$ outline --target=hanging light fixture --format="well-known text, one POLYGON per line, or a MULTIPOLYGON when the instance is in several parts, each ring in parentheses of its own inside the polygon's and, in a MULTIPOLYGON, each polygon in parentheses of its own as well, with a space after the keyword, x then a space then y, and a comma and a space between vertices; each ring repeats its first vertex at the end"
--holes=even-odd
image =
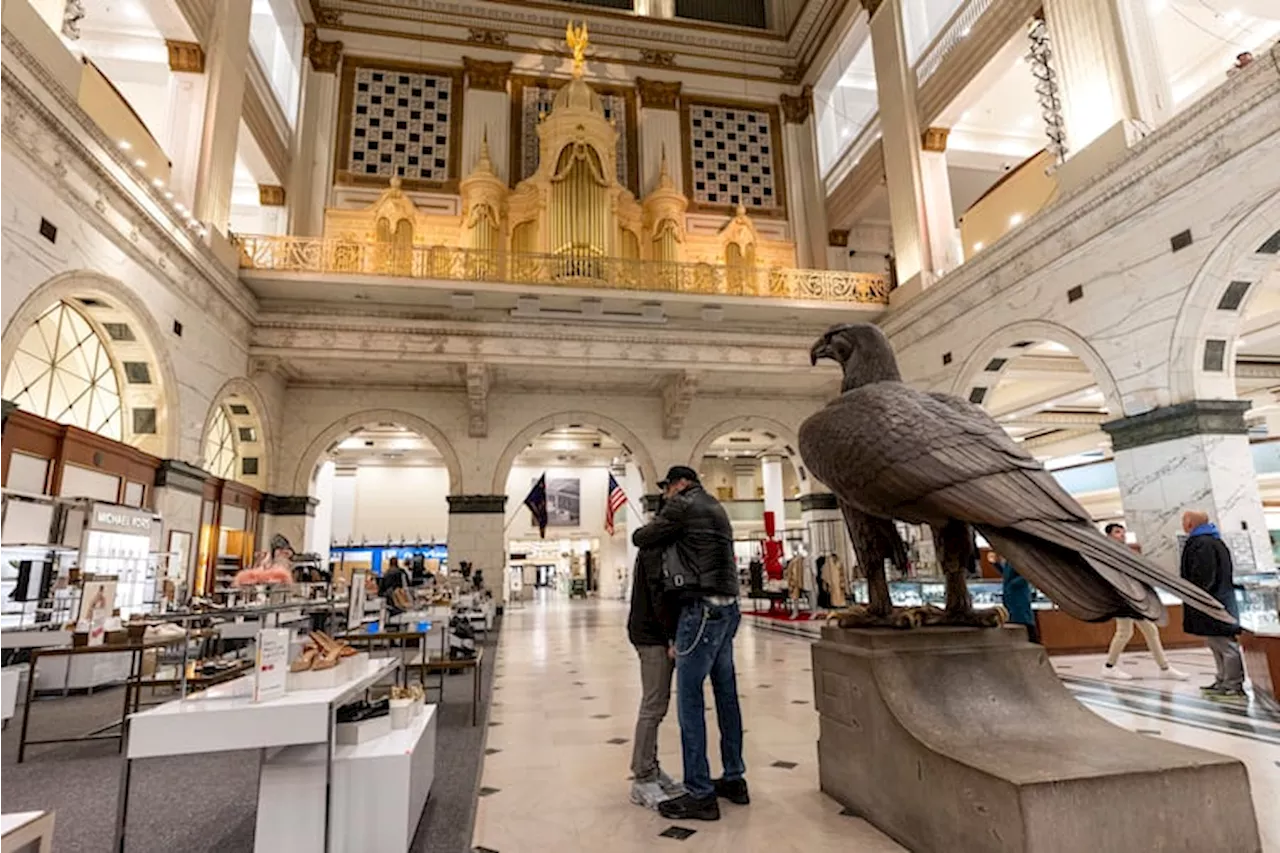
POLYGON ((1042 111, 1046 134, 1050 143, 1047 147, 1055 156, 1059 163, 1063 162, 1068 149, 1060 92, 1055 73, 1050 64, 1052 56, 1051 39, 1047 24, 1043 17, 1036 17, 1027 33, 1031 46, 1026 58, 1032 74, 1036 81, 1035 89, 1042 111))

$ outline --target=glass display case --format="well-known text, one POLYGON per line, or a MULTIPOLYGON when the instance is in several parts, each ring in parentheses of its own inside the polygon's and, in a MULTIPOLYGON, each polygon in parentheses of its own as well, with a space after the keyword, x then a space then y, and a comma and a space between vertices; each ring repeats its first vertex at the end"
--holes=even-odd
POLYGON ((1280 574, 1271 572, 1242 575, 1235 578, 1237 600, 1239 604, 1241 625, 1253 633, 1280 636, 1280 574))

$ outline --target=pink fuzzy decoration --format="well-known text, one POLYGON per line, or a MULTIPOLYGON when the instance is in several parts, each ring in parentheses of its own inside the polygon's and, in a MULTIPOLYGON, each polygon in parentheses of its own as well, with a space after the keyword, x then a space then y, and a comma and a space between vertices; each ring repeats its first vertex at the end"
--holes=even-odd
POLYGON ((266 574, 265 570, 257 568, 246 568, 238 572, 233 579, 233 585, 239 587, 249 587, 259 585, 265 583, 264 576, 266 574))
POLYGON ((261 582, 268 584, 289 584, 293 582, 293 575, 291 569, 280 565, 273 565, 262 571, 263 578, 261 582))

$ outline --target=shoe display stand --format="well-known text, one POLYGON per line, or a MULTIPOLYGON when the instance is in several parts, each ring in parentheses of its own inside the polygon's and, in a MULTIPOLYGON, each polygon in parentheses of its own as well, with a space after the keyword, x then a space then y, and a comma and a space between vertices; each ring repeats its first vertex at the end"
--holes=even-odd
POLYGON ((187 698, 175 700, 129 717, 126 728, 122 779, 114 849, 123 851, 128 811, 132 765, 135 760, 241 750, 263 750, 263 771, 270 761, 268 751, 288 747, 317 746, 324 774, 311 770, 321 783, 319 797, 309 796, 305 807, 283 808, 278 804, 269 804, 266 811, 279 811, 282 819, 290 820, 297 831, 304 818, 319 827, 319 839, 309 846, 287 848, 308 851, 332 850, 336 797, 323 794, 333 790, 334 760, 336 756, 336 711, 342 705, 353 701, 383 678, 393 674, 399 663, 395 659, 361 660, 338 667, 347 679, 338 685, 318 689, 292 690, 276 700, 253 703, 253 675, 227 682, 187 698))
MULTIPOLYGON (((330 842, 331 853, 350 853, 407 851, 426 805, 434 776, 434 761, 437 725, 437 705, 428 705, 403 729, 392 729, 357 743, 340 745, 334 750, 332 780, 333 789, 330 842)), ((304 853, 323 849, 323 825, 309 817, 320 813, 315 804, 324 797, 324 745, 294 746, 274 752, 265 761, 261 771, 254 850, 260 853, 304 853)), ((386 716, 352 725, 363 732, 391 724, 386 716)))

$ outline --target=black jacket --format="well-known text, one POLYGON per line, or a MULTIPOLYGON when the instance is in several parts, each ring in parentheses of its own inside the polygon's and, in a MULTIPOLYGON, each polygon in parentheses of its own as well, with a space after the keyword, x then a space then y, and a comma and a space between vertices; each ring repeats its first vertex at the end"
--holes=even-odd
MULTIPOLYGON (((1193 535, 1187 539, 1181 556, 1180 573, 1182 577, 1205 590, 1221 603, 1228 612, 1238 618, 1238 610, 1233 583, 1233 567, 1230 551, 1221 539, 1211 534, 1193 535)), ((1232 625, 1219 621, 1188 606, 1183 606, 1183 628, 1186 633, 1199 636, 1233 636, 1241 630, 1238 625, 1232 625)))
POLYGON ((684 589, 685 594, 702 595, 737 596, 739 591, 738 575, 733 552, 732 526, 722 505, 699 485, 695 484, 669 500, 651 523, 635 531, 632 542, 639 548, 671 549, 693 581, 684 589))
POLYGON ((659 548, 647 548, 639 550, 635 567, 629 617, 627 625, 629 640, 635 646, 665 646, 674 639, 678 609, 674 603, 664 598, 662 571, 663 550, 659 548))

